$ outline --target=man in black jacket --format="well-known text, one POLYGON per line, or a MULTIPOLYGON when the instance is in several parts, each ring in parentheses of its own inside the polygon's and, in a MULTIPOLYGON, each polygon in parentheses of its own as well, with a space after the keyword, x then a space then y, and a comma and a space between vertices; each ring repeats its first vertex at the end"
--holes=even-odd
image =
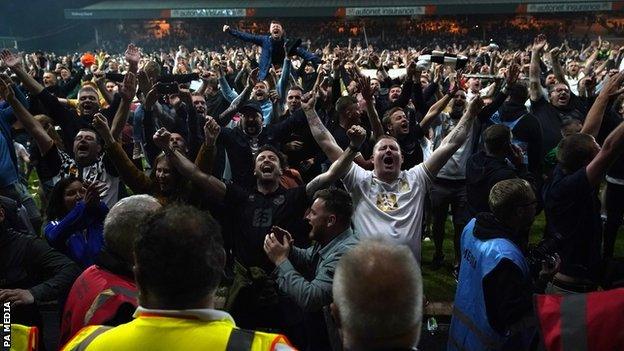
POLYGON ((50 247, 44 240, 18 232, 5 221, 6 215, 5 209, 0 204, 0 303, 11 302, 11 322, 24 325, 42 327, 42 320, 38 307, 41 302, 50 301, 63 301, 71 285, 80 273, 79 267, 68 258, 50 247))
POLYGON ((512 144, 512 134, 510 130, 507 126, 500 124, 489 126, 483 133, 484 145, 484 150, 478 152, 472 155, 468 160, 466 170, 466 187, 468 208, 472 216, 482 212, 489 212, 488 198, 490 191, 495 184, 502 180, 516 178, 523 178, 530 181, 533 179, 527 171, 527 166, 522 162, 523 158, 521 150, 516 146, 512 144))

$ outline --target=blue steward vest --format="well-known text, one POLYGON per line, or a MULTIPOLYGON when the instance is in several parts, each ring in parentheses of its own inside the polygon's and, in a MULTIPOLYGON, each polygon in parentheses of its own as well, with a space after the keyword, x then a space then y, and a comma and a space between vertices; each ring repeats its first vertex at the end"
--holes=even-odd
POLYGON ((476 221, 474 217, 464 228, 461 238, 461 263, 453 313, 449 335, 447 350, 475 351, 480 350, 498 350, 502 348, 507 339, 506 335, 502 335, 493 329, 488 321, 483 289, 483 280, 499 263, 503 259, 509 259, 520 268, 525 277, 529 277, 529 268, 521 251, 512 241, 502 238, 491 239, 484 241, 475 238, 474 231, 476 221))

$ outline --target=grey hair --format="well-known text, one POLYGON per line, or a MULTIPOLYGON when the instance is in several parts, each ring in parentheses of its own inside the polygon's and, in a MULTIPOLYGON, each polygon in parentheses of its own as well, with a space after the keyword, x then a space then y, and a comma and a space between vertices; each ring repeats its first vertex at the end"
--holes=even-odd
POLYGON ((380 239, 368 239, 361 242, 343 256, 336 269, 333 284, 333 298, 339 314, 342 328, 361 343, 374 347, 375 343, 381 343, 390 346, 393 338, 398 338, 409 333, 414 333, 414 346, 418 341, 422 320, 422 278, 420 268, 411 251, 407 246, 393 244, 380 239))
POLYGON ((103 230, 105 246, 110 252, 121 258, 131 267, 133 263, 133 246, 140 226, 146 217, 162 207, 160 203, 154 197, 147 195, 134 195, 120 200, 111 208, 104 221, 104 226, 103 230))

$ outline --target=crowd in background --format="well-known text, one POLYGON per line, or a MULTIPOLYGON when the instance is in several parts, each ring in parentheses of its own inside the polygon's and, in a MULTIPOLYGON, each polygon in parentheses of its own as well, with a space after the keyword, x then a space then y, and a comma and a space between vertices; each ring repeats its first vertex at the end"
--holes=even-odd
MULTIPOLYGON (((233 325, 266 332, 251 333, 248 349, 280 349, 337 350, 410 349, 418 345, 422 317, 421 244, 425 232, 435 241, 434 269, 450 263, 458 284, 448 349, 534 349, 547 324, 533 302, 533 294, 584 294, 618 287, 622 271, 613 255, 624 212, 624 123, 624 47, 599 37, 568 38, 573 22, 513 21, 488 27, 488 41, 468 22, 452 20, 308 21, 293 19, 281 22, 243 21, 226 25, 190 23, 169 28, 163 39, 132 26, 117 28, 134 43, 119 51, 120 39, 104 38, 104 48, 81 54, 1 52, 0 88, 0 258, 0 300, 14 304, 14 323, 50 331, 37 308, 44 302, 55 300, 61 310, 60 346, 121 350, 141 341, 146 349, 194 347, 191 339, 172 347, 181 338, 169 320, 188 318, 208 322, 219 341, 197 336, 200 345, 225 345, 240 337, 233 325), (534 217, 543 210, 547 220, 543 241, 532 251, 527 244, 534 217), (454 258, 443 256, 444 236, 453 238, 454 258), (35 178, 38 183, 38 202, 28 190, 35 178), (149 316, 163 317, 161 326, 151 326, 149 316), (453 231, 449 236, 444 227, 450 214, 453 231), (365 24, 367 40, 360 39, 365 24)), ((622 312, 619 305, 601 313, 622 312)))

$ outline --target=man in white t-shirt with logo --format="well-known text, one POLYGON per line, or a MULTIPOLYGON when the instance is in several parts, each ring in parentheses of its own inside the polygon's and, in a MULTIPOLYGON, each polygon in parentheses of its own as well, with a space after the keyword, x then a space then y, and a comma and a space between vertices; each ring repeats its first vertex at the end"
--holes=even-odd
MULTIPOLYGON (((483 106, 483 101, 478 97, 471 102, 455 128, 442 142, 427 160, 408 170, 401 171, 403 156, 396 139, 390 136, 382 136, 376 143, 373 149, 374 171, 368 171, 355 164, 343 178, 344 185, 351 194, 354 205, 354 213, 353 220, 355 229, 361 238, 375 237, 381 234, 392 239, 395 243, 408 245, 417 259, 420 259, 422 220, 425 195, 433 178, 465 141, 475 118, 483 106)), ((315 96, 302 104, 313 136, 330 161, 334 162, 343 152, 323 124, 314 109, 315 96)))

